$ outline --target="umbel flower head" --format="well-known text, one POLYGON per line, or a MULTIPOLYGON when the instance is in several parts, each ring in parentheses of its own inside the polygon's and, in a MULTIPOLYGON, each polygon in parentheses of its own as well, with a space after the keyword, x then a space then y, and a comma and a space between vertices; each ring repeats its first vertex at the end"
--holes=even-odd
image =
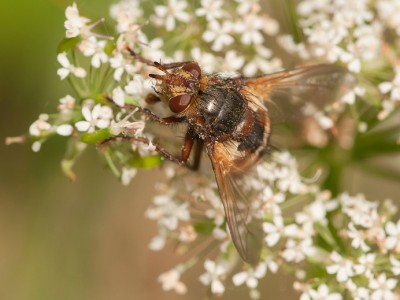
MULTIPOLYGON (((71 85, 71 95, 64 95, 55 105, 57 113, 40 115, 29 127, 28 135, 34 151, 39 151, 43 143, 56 134, 69 139, 68 149, 62 163, 63 170, 70 178, 75 179, 72 167, 81 153, 88 147, 96 145, 113 173, 126 186, 143 169, 160 167, 165 173, 165 181, 156 185, 158 193, 144 215, 157 223, 158 232, 148 245, 151 250, 160 251, 174 242, 178 253, 185 253, 185 259, 158 277, 164 290, 183 294, 191 291, 183 278, 196 264, 205 267, 198 280, 214 295, 221 295, 234 288, 246 287, 252 299, 261 298, 260 290, 271 273, 292 273, 296 278, 293 286, 301 299, 342 299, 344 294, 356 299, 399 299, 398 276, 400 272, 400 222, 395 218, 397 207, 389 200, 371 201, 368 196, 346 192, 341 185, 348 167, 355 166, 399 179, 399 166, 375 166, 370 158, 400 153, 400 126, 398 120, 400 97, 400 71, 398 47, 400 41, 398 0, 328 1, 300 0, 296 7, 291 7, 290 24, 275 19, 264 10, 258 0, 210 1, 169 0, 151 5, 139 0, 125 0, 111 6, 110 14, 115 23, 115 31, 107 36, 97 32, 99 22, 82 16, 75 2, 66 9, 65 38, 60 44, 57 59, 60 65, 57 74, 71 85), (175 137, 165 138, 165 133, 153 127, 143 111, 150 109, 156 116, 167 116, 172 113, 166 105, 151 101, 162 88, 147 75, 158 71, 146 61, 166 62, 197 61, 204 73, 222 72, 221 77, 248 77, 277 72, 283 68, 320 63, 338 64, 353 72, 358 82, 337 101, 325 107, 308 104, 300 112, 307 116, 293 126, 277 126, 278 135, 291 150, 275 147, 254 167, 236 182, 247 203, 248 217, 260 221, 262 229, 259 236, 261 251, 259 262, 254 265, 243 263, 233 245, 219 191, 211 168, 206 163, 196 172, 163 159, 159 141, 179 149, 181 141, 175 137), (203 245, 202 251, 191 251, 199 245, 203 245), (293 153, 307 153, 302 158, 293 153)), ((8 138, 8 143, 22 139, 8 138)), ((295 86, 291 92, 301 94, 295 86)), ((307 82, 308 86, 320 83, 307 82)))

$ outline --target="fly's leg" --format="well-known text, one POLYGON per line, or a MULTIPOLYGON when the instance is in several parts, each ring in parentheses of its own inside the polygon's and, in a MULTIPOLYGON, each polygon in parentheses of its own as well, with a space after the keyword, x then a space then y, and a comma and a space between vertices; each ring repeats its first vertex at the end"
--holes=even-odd
POLYGON ((131 56, 135 58, 137 60, 147 65, 155 67, 161 69, 161 68, 168 69, 172 69, 184 66, 185 65, 193 62, 194 61, 175 62, 161 65, 161 64, 145 58, 135 52, 131 48, 127 47, 127 50, 131 56))
POLYGON ((199 139, 191 128, 189 128, 185 136, 184 143, 182 147, 182 152, 181 157, 182 161, 184 161, 188 167, 189 168, 193 170, 197 170, 199 166, 201 156, 201 152, 203 144, 201 140, 199 139), (190 156, 191 151, 193 147, 193 146, 195 142, 195 150, 193 164, 189 166, 188 160, 190 156))
MULTIPOLYGON (((135 110, 143 114, 149 118, 150 120, 155 121, 160 124, 163 125, 170 125, 184 122, 186 118, 182 117, 176 117, 174 116, 162 118, 153 113, 152 111, 146 108, 143 108, 139 106, 129 104, 125 104, 125 105, 121 107, 124 108, 129 111, 135 111, 135 110)), ((113 104, 117 106, 112 98, 108 96, 104 96, 106 100, 113 104)), ((154 95, 154 97, 158 97, 156 96, 154 95)))
MULTIPOLYGON (((156 144, 154 150, 166 159, 167 159, 180 165, 184 165, 190 169, 195 170, 199 167, 203 145, 203 141, 197 137, 193 129, 189 127, 186 133, 183 146, 182 147, 181 156, 179 159, 161 146, 156 144), (191 166, 188 162, 194 143, 195 145, 193 164, 191 166)), ((185 117, 177 117, 173 116, 162 118, 158 116, 148 109, 133 105, 126 104, 122 107, 131 111, 137 111, 143 114, 153 121, 154 121, 162 125, 171 125, 185 122, 185 117)), ((109 144, 118 141, 128 141, 142 143, 148 145, 151 143, 146 137, 112 137, 100 143, 101 146, 109 144)), ((105 96, 106 100, 116 105, 112 98, 108 96, 105 96)), ((155 94, 154 97, 158 98, 155 94)))
POLYGON ((161 146, 157 144, 153 144, 148 138, 142 137, 112 137, 103 141, 99 144, 100 146, 101 147, 109 145, 115 142, 135 142, 144 144, 149 146, 153 146, 154 151, 155 151, 160 154, 164 158, 180 165, 186 165, 186 162, 181 159, 176 157, 167 150, 161 146))

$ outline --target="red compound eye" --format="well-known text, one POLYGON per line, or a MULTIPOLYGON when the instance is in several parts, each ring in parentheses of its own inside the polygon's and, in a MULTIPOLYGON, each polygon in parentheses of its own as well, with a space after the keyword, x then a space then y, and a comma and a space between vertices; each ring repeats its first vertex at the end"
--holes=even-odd
POLYGON ((190 103, 192 96, 188 94, 183 94, 171 98, 169 101, 169 107, 173 113, 179 113, 183 111, 187 108, 190 103))
POLYGON ((183 66, 182 69, 189 72, 196 78, 200 78, 201 74, 201 70, 199 64, 195 62, 191 62, 193 63, 189 63, 183 66))

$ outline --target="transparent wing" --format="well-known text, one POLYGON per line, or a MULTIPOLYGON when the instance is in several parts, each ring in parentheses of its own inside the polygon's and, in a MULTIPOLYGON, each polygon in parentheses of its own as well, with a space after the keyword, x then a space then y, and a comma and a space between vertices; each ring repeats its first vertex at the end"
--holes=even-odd
POLYGON ((300 68, 289 71, 285 71, 253 78, 243 78, 239 79, 253 97, 254 96, 266 105, 273 123, 278 123, 303 117, 306 112, 305 108, 309 107, 310 105, 319 110, 333 103, 352 88, 355 84, 355 78, 344 68, 339 66, 327 64, 316 65, 300 68))
POLYGON ((214 172, 220 195, 224 208, 226 219, 232 240, 238 252, 244 261, 253 265, 257 264, 259 260, 262 243, 262 239, 261 220, 251 219, 249 215, 249 204, 245 196, 240 190, 235 180, 235 175, 229 172, 229 165, 230 161, 222 158, 219 150, 225 151, 223 144, 216 143, 206 145, 207 152, 210 158, 214 172))

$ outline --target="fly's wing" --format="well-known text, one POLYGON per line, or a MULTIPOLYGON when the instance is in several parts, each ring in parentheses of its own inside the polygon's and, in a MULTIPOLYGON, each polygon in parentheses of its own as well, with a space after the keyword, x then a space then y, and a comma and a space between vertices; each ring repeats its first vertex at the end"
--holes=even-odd
POLYGON ((339 66, 327 64, 316 65, 300 68, 289 71, 285 71, 263 76, 251 78, 240 78, 239 80, 249 94, 261 101, 267 106, 270 116, 272 122, 278 123, 303 117, 306 113, 305 108, 312 106, 319 111, 328 105, 333 103, 352 88, 355 84, 355 78, 344 68, 339 66))
POLYGON ((260 258, 260 254, 262 243, 262 239, 261 220, 254 219, 249 219, 249 204, 236 183, 234 174, 229 171, 230 167, 230 161, 221 157, 221 152, 226 151, 225 146, 219 143, 213 144, 206 144, 207 153, 211 161, 219 191, 231 237, 235 247, 243 260, 252 265, 257 264, 260 258))

